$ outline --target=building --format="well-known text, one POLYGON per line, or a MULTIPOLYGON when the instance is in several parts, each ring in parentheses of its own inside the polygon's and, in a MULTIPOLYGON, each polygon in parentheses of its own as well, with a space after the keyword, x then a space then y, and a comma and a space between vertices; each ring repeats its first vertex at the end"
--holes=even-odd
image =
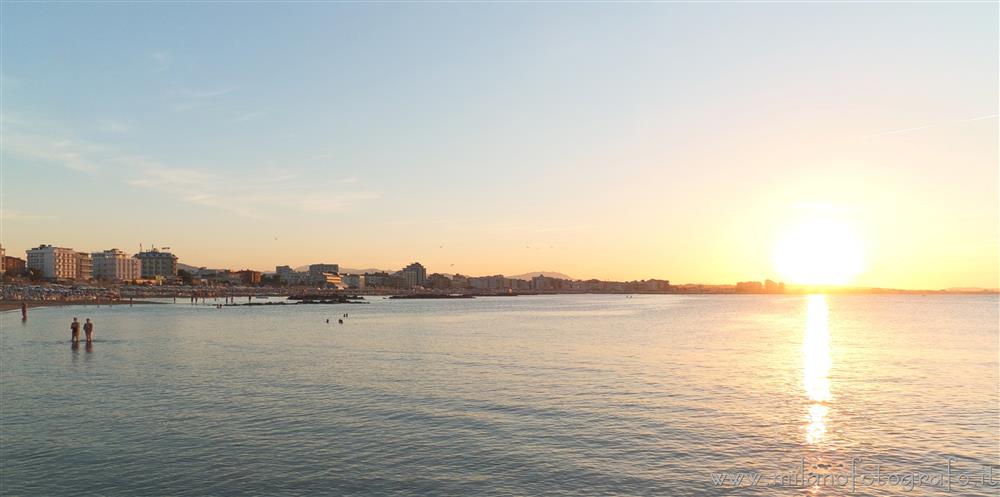
POLYGON ((736 284, 735 291, 738 293, 762 293, 764 288, 763 284, 759 281, 746 281, 744 282, 739 282, 736 284))
POLYGON ((83 252, 75 252, 76 260, 76 273, 75 280, 85 281, 93 278, 93 268, 91 256, 89 253, 83 252))
POLYGON ((177 275, 177 257, 171 253, 160 251, 155 248, 145 252, 141 252, 135 256, 141 263, 141 274, 142 278, 154 278, 158 276, 167 277, 172 277, 177 275))
POLYGON ((95 279, 111 281, 132 281, 142 277, 141 268, 141 261, 119 249, 114 248, 104 251, 91 253, 91 257, 93 266, 93 276, 95 279))
POLYGON ((404 279, 407 285, 411 287, 418 286, 424 286, 427 279, 427 273, 425 268, 419 262, 414 262, 407 266, 397 273, 400 276, 404 279))
POLYGON ((426 286, 430 288, 439 289, 443 290, 452 288, 452 280, 446 276, 442 274, 438 273, 434 273, 427 278, 426 286))
POLYGON ((346 288, 342 278, 339 274, 331 273, 322 273, 324 276, 324 280, 322 283, 323 286, 340 290, 342 290, 346 288))
POLYGON ((366 279, 364 275, 350 274, 342 275, 342 279, 343 285, 350 289, 364 289, 366 285, 366 279))
POLYGON ((531 288, 537 291, 552 291, 561 289, 563 281, 564 280, 543 275, 533 276, 531 283, 531 288))
POLYGON ((309 273, 296 271, 289 266, 276 266, 276 277, 282 282, 288 285, 308 285, 310 282, 310 277, 309 273))
POLYGON ((3 276, 5 273, 5 268, 3 264, 1 263, 3 262, 5 257, 6 257, 5 250, 1 245, 0 247, 0 276, 3 276))
POLYGON ((405 279, 397 274, 390 274, 386 272, 377 272, 373 273, 364 273, 365 286, 370 287, 403 288, 406 284, 405 279))
POLYGON ((275 270, 275 274, 278 279, 283 282, 290 284, 294 276, 297 272, 289 266, 286 265, 282 266, 276 266, 275 270))
POLYGON ((75 279, 77 275, 77 254, 72 248, 54 247, 50 245, 40 245, 40 246, 26 251, 27 257, 27 269, 32 270, 37 270, 43 278, 52 279, 75 279))
POLYGON ((317 284, 324 284, 328 281, 326 275, 329 274, 335 275, 339 274, 339 264, 334 264, 319 263, 310 265, 308 273, 310 283, 317 284))
POLYGON ((7 276, 21 276, 27 271, 26 261, 20 258, 9 256, 3 256, 3 264, 4 274, 7 276))
POLYGON ((239 282, 246 285, 260 285, 262 277, 262 272, 246 269, 233 273, 238 277, 239 282))

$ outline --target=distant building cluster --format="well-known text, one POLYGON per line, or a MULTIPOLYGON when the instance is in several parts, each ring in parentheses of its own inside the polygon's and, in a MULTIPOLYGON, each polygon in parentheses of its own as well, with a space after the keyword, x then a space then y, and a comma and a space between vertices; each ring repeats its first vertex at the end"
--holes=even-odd
POLYGON ((133 256, 115 248, 97 252, 80 251, 70 248, 43 244, 26 251, 26 259, 9 256, 0 248, 0 256, 3 260, 3 274, 8 277, 25 277, 55 281, 78 281, 141 282, 145 280, 163 280, 176 278, 177 272, 177 257, 170 253, 156 249, 141 252, 133 256))
POLYGON ((629 281, 576 280, 537 273, 529 279, 501 275, 473 276, 458 274, 429 273, 419 261, 411 263, 397 271, 355 271, 341 272, 340 264, 323 262, 297 268, 286 265, 276 266, 273 274, 247 269, 240 270, 197 268, 178 264, 178 257, 165 248, 144 250, 132 255, 116 248, 93 252, 80 251, 72 248, 44 244, 26 251, 26 259, 9 256, 0 246, 1 272, 6 278, 26 277, 33 280, 185 285, 200 286, 263 286, 382 292, 415 292, 481 294, 560 293, 785 293, 785 284, 771 280, 739 282, 735 285, 686 285, 672 286, 669 280, 653 279, 629 281))
POLYGON ((757 281, 753 281, 737 282, 735 289, 736 293, 785 293, 785 284, 782 282, 776 282, 768 279, 763 282, 757 281))

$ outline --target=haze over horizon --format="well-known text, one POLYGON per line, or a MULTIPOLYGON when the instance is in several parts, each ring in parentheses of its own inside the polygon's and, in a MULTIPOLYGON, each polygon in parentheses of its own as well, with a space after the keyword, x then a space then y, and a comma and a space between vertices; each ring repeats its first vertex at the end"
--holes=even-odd
POLYGON ((398 268, 417 260, 433 272, 479 275, 551 270, 582 278, 730 284, 741 280, 788 279, 781 272, 860 286, 925 289, 1000 286, 1000 175, 998 171, 998 4, 957 4, 280 4, 4 3, 0 5, 1 242, 10 256, 45 242, 89 251, 169 245, 183 264, 273 271, 275 266, 327 262, 349 267, 398 268), (790 256, 810 246, 825 257, 857 252, 832 274, 805 274, 800 268, 826 265, 790 256), (808 237, 816 225, 833 226, 820 241, 808 237))

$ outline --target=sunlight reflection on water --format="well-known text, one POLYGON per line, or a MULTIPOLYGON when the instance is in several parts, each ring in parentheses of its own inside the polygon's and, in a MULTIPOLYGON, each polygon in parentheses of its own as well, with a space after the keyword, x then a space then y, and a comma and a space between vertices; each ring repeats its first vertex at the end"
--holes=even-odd
POLYGON ((826 420, 829 409, 827 403, 832 400, 829 375, 831 366, 828 306, 824 295, 811 295, 808 300, 807 323, 802 349, 803 367, 803 384, 808 398, 812 403, 809 408, 807 418, 806 439, 809 444, 819 443, 826 435, 826 420))

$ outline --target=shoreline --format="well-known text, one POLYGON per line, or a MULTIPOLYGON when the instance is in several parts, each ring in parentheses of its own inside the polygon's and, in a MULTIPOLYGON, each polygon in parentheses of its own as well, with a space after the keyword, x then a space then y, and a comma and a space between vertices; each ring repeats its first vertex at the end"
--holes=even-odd
MULTIPOLYGON (((29 309, 33 308, 44 307, 79 306, 97 306, 98 304, 93 301, 71 301, 49 300, 0 300, 0 312, 19 311, 22 303, 25 303, 29 309)), ((158 302, 135 300, 131 304, 159 304, 158 302)), ((123 305, 129 305, 128 301, 117 300, 114 304, 118 306, 123 305)), ((113 305, 103 301, 100 305, 107 306, 113 305)))

